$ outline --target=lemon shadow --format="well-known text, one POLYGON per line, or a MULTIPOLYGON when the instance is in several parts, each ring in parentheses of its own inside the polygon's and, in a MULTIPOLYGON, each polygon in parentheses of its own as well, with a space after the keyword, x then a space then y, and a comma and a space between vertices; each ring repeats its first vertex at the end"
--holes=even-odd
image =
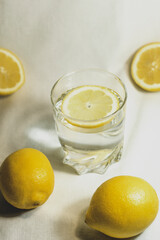
POLYGON ((59 216, 59 218, 54 224, 54 232, 57 236, 61 236, 61 240, 65 240, 76 239, 74 238, 81 240, 110 240, 114 238, 110 238, 103 234, 99 232, 88 227, 88 226, 85 222, 85 214, 87 210, 90 199, 83 199, 70 205, 68 205, 68 207, 63 209, 63 215, 59 216))
POLYGON ((0 216, 6 218, 14 217, 18 216, 23 215, 25 214, 25 218, 26 217, 31 215, 33 210, 35 211, 35 209, 28 210, 15 208, 15 207, 8 203, 4 198, 1 192, 0 193, 0 216))
POLYGON ((4 99, 10 96, 8 95, 1 95, 0 97, 0 101, 2 99, 4 99))

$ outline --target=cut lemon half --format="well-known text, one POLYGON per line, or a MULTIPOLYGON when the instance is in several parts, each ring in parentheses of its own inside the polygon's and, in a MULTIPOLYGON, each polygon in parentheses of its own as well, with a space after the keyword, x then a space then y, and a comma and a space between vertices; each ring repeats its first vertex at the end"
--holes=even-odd
POLYGON ((77 126, 82 127, 92 128, 101 126, 105 124, 107 122, 111 120, 112 119, 104 119, 104 118, 109 116, 119 109, 119 101, 118 94, 112 90, 108 88, 100 86, 88 85, 84 85, 86 86, 81 86, 74 89, 69 92, 64 98, 62 102, 62 106, 61 107, 62 113, 69 117, 69 118, 65 119, 70 123, 77 126))
POLYGON ((15 54, 10 51, 6 49, 0 48, 0 95, 7 95, 15 92, 16 91, 24 84, 25 80, 24 70, 22 64, 15 54))
POLYGON ((131 73, 132 77, 136 84, 145 90, 150 91, 160 91, 160 42, 154 42, 156 43, 151 43, 144 46, 138 50, 133 59, 131 66, 131 73))

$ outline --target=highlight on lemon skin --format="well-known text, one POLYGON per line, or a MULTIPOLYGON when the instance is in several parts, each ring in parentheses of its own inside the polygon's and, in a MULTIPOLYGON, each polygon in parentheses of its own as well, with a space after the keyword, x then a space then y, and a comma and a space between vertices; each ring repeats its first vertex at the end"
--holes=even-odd
POLYGON ((23 66, 20 60, 14 53, 9 50, 8 49, 0 48, 0 95, 7 95, 11 94, 15 92, 22 87, 25 82, 25 75, 23 66))
POLYGON ((87 211, 85 221, 90 227, 103 233, 111 237, 120 238, 129 238, 137 235, 144 231, 154 220, 158 212, 159 205, 159 201, 156 193, 152 186, 147 182, 141 178, 130 176, 118 176, 108 180, 101 185, 95 192, 91 200, 90 205, 87 211))
POLYGON ((160 91, 160 42, 154 42, 145 45, 140 48, 136 53, 133 58, 131 65, 131 75, 134 81, 138 86, 147 91, 160 91))
POLYGON ((41 152, 35 149, 29 148, 25 148, 17 151, 9 155, 4 161, 1 166, 0 171, 0 186, 1 192, 7 202, 8 202, 15 207, 21 209, 30 209, 35 208, 45 203, 53 191, 54 187, 54 173, 50 163, 46 156, 41 152))

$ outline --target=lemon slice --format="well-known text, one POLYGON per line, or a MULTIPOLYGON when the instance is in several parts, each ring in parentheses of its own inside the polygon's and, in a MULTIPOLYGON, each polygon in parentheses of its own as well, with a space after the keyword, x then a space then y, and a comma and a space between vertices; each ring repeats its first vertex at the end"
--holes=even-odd
POLYGON ((64 114, 70 118, 65 119, 72 124, 77 126, 90 128, 97 127, 104 125, 108 119, 102 119, 110 115, 116 111, 119 107, 119 99, 117 93, 110 89, 105 87, 100 86, 88 85, 84 85, 86 86, 81 86, 74 89, 69 92, 63 99, 61 109, 64 114))
POLYGON ((160 42, 155 42, 157 43, 151 43, 144 46, 138 50, 133 59, 131 66, 131 73, 132 77, 136 84, 145 90, 150 91, 159 91, 160 89, 160 42))
POLYGON ((16 91, 24 84, 25 80, 24 70, 22 64, 15 54, 10 51, 6 49, 0 48, 0 95, 7 95, 12 93, 16 91))

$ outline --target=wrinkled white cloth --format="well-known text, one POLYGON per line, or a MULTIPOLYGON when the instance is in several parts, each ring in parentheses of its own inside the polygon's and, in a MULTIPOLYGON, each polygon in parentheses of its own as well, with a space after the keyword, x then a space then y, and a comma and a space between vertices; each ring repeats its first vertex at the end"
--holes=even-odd
MULTIPOLYGON (((0 201, 0 240, 72 240, 101 240, 110 238, 90 229, 84 222, 84 216, 92 195, 99 185, 111 177, 124 174, 142 177, 153 185, 160 198, 160 176, 159 172, 160 166, 159 152, 160 120, 160 93, 150 93, 142 91, 133 84, 129 71, 130 63, 133 55, 138 48, 147 43, 160 40, 160 2, 156 0, 67 0, 27 0, 23 1, 17 0, 0 0, 0 46, 11 50, 20 58, 24 66, 26 77, 26 84, 16 93, 7 97, 0 97, 0 164, 12 152, 24 147, 34 147, 45 153, 52 164, 55 174, 55 188, 53 193, 44 205, 32 211, 22 211, 14 209, 5 202, 1 196, 0 201), (55 81, 61 76, 71 71, 89 67, 105 69, 116 74, 124 81, 128 93, 125 134, 125 143, 123 155, 121 161, 111 166, 104 175, 90 174, 79 176, 69 167, 61 163, 63 155, 55 133, 50 98, 50 90, 55 81)), ((160 212, 155 221, 144 233, 133 239, 144 240, 160 240, 160 229, 159 225, 160 217, 160 212)))

